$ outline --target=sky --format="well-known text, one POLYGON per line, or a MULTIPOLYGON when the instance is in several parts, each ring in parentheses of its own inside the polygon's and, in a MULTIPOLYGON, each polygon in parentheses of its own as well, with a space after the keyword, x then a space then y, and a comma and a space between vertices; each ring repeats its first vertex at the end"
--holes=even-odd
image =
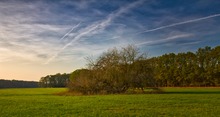
POLYGON ((137 46, 141 52, 147 53, 149 57, 158 56, 168 53, 175 53, 191 51, 194 52, 199 48, 207 46, 215 47, 220 45, 220 0, 0 0, 0 79, 10 79, 34 81, 39 81, 40 78, 50 74, 63 73, 70 73, 77 69, 85 68, 87 62, 85 58, 90 57, 95 59, 102 53, 106 51, 110 48, 118 47, 118 48, 126 46, 130 44, 137 46))

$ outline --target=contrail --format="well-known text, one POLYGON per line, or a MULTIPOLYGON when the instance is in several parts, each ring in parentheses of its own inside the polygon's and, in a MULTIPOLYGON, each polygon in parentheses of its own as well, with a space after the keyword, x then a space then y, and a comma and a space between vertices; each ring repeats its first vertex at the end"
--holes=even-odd
POLYGON ((71 30, 66 33, 62 38, 59 39, 62 40, 68 35, 76 28, 81 24, 81 22, 77 24, 78 25, 73 26, 71 30))
POLYGON ((118 11, 114 12, 107 16, 108 17, 104 20, 99 21, 95 22, 79 31, 78 35, 77 35, 71 40, 72 41, 68 43, 64 46, 50 58, 44 63, 47 64, 49 63, 55 58, 64 50, 74 42, 80 39, 85 36, 94 35, 92 34, 98 33, 95 31, 102 30, 109 25, 110 25, 111 21, 113 20, 122 14, 129 11, 131 9, 137 6, 138 5, 142 4, 144 1, 145 0, 140 0, 138 1, 137 1, 127 5, 127 6, 120 8, 118 11))
POLYGON ((190 23, 199 21, 211 18, 220 16, 220 14, 216 14, 212 15, 200 18, 186 21, 172 24, 163 26, 156 28, 148 30, 138 33, 136 34, 145 33, 151 32, 155 31, 167 28, 180 25, 190 23))
POLYGON ((155 41, 148 41, 135 44, 136 46, 147 45, 152 45, 160 43, 164 43, 169 41, 174 40, 181 38, 190 37, 194 35, 192 34, 179 34, 181 35, 177 35, 173 36, 163 39, 155 41))

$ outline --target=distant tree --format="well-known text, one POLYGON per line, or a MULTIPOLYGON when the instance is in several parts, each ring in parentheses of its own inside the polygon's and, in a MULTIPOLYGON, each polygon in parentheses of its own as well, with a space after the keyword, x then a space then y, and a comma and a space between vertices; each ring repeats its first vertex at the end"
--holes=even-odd
POLYGON ((41 78, 39 82, 39 86, 42 87, 66 87, 66 86, 69 81, 70 74, 65 74, 67 73, 62 74, 58 73, 54 75, 48 75, 44 77, 41 78))
POLYGON ((0 79, 0 88, 37 88, 38 86, 38 82, 33 81, 29 81, 15 80, 8 80, 0 79))

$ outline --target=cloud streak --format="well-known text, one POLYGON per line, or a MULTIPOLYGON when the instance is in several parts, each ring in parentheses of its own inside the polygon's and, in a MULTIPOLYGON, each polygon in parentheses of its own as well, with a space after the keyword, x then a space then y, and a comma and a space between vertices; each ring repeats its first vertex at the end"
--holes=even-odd
POLYGON ((105 29, 109 24, 110 26, 111 21, 118 17, 122 14, 127 12, 131 9, 139 5, 144 2, 143 0, 139 0, 139 1, 134 2, 124 7, 122 7, 117 11, 115 13, 111 13, 106 19, 93 23, 90 25, 80 30, 78 34, 74 37, 73 38, 70 42, 65 45, 58 51, 45 62, 45 64, 48 64, 49 63, 59 55, 59 53, 60 53, 73 43, 82 38, 83 37, 84 37, 95 34, 99 31, 105 29))
POLYGON ((82 23, 81 22, 77 24, 78 25, 73 26, 71 30, 70 30, 61 38, 59 39, 62 40, 69 35, 72 31, 78 27, 80 27, 78 26, 82 23))
POLYGON ((210 19, 210 18, 219 17, 220 15, 220 14, 215 14, 213 15, 212 15, 200 18, 186 21, 172 24, 163 26, 156 28, 148 30, 146 30, 142 32, 141 32, 137 34, 143 33, 154 32, 155 31, 162 30, 163 29, 172 27, 185 24, 189 23, 196 22, 203 20, 210 19))

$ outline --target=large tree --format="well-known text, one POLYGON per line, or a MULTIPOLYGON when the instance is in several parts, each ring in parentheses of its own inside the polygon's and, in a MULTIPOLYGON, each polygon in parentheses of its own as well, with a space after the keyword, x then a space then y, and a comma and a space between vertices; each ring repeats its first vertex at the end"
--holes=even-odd
POLYGON ((153 79, 153 72, 149 64, 147 63, 145 54, 141 54, 137 48, 135 46, 129 45, 129 46, 119 49, 116 48, 108 50, 108 51, 103 53, 97 60, 93 61, 89 59, 88 67, 89 69, 87 70, 77 70, 73 72, 71 76, 76 76, 71 78, 70 89, 74 91, 78 91, 84 93, 82 94, 99 93, 122 93, 126 92, 129 88, 138 88, 142 89, 147 86, 156 86, 152 83, 155 83, 153 79), (84 75, 85 71, 87 75, 84 75))

